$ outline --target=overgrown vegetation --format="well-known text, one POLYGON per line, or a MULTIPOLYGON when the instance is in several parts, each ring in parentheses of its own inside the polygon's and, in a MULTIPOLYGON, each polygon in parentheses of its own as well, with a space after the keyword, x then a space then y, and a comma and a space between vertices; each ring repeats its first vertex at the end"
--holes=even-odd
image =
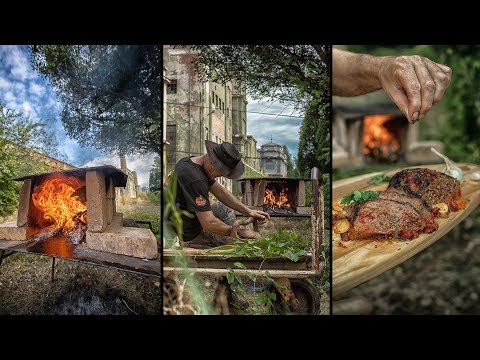
POLYGON ((286 231, 280 226, 275 233, 264 234, 260 239, 252 239, 245 241, 237 241, 232 244, 225 245, 205 251, 212 254, 221 255, 226 258, 232 256, 259 257, 265 259, 275 257, 284 257, 295 262, 301 257, 307 255, 306 248, 311 245, 311 241, 298 236, 294 231, 286 231))
POLYGON ((41 173, 47 171, 47 167, 38 160, 37 156, 32 150, 53 156, 57 155, 55 139, 44 129, 44 125, 33 121, 27 116, 22 113, 7 109, 4 105, 0 103, 0 209, 0 218, 10 214, 18 207, 18 192, 21 186, 21 182, 13 181, 14 178, 36 173, 41 173))

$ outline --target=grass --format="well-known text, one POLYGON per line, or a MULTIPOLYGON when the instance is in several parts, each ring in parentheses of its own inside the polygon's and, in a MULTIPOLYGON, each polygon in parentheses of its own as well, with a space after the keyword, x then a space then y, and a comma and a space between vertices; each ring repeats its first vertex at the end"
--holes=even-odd
MULTIPOLYGON (((127 205, 119 206, 117 209, 118 212, 123 213, 124 218, 129 218, 135 220, 147 221, 151 221, 153 230, 152 231, 158 240, 160 240, 160 207, 157 205, 150 205, 142 205, 138 206, 134 205, 127 205)), ((139 226, 144 228, 148 228, 148 225, 144 224, 139 224, 139 226)))
POLYGON ((97 314, 106 315, 117 312, 121 309, 125 314, 140 314, 149 315, 160 314, 160 282, 158 278, 142 276, 118 270, 65 260, 57 259, 55 271, 55 281, 51 282, 51 257, 17 253, 3 260, 0 270, 0 315, 37 315, 50 314, 61 306, 65 306, 65 299, 69 299, 72 312, 78 307, 76 295, 80 289, 84 290, 88 293, 95 293, 100 298, 106 298, 114 296, 118 303, 115 307, 104 308, 102 313, 96 313, 94 309, 86 309, 86 314, 97 314))

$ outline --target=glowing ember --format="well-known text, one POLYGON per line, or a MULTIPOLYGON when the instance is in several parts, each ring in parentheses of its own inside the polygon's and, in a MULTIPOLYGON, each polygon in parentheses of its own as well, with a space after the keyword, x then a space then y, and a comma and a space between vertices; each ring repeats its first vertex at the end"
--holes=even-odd
POLYGON ((32 201, 48 224, 66 231, 72 230, 79 222, 87 224, 86 212, 87 206, 79 200, 79 196, 73 194, 85 184, 75 177, 58 177, 45 180, 39 185, 35 187, 32 196, 32 201))
POLYGON ((364 132, 363 136, 364 146, 363 153, 370 156, 388 158, 400 150, 400 144, 394 132, 386 124, 392 119, 391 115, 370 115, 364 117, 364 132))
POLYGON ((264 201, 264 205, 269 207, 273 209, 278 208, 283 209, 290 208, 290 206, 287 195, 288 193, 288 188, 283 188, 280 192, 280 194, 277 193, 276 189, 266 189, 265 192, 264 201))

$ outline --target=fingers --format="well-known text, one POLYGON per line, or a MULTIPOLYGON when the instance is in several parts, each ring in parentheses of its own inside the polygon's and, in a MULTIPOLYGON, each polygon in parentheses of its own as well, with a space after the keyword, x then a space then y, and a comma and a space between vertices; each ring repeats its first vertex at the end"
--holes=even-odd
MULTIPOLYGON (((406 94, 407 100, 407 119, 412 123, 418 120, 420 113, 422 101, 421 100, 421 86, 414 67, 406 57, 402 57, 397 64, 397 69, 395 69, 393 73, 394 77, 406 94)), ((402 98, 398 94, 397 98, 402 98)), ((394 96, 394 101, 397 100, 394 96)))
POLYGON ((426 58, 419 56, 402 56, 393 59, 391 66, 387 67, 385 71, 392 74, 384 74, 381 82, 385 90, 411 123, 422 119, 430 110, 433 105, 441 100, 450 83, 452 71, 448 66, 436 63, 426 58))
POLYGON ((436 87, 433 102, 433 104, 438 103, 443 97, 445 91, 448 87, 450 83, 452 73, 451 69, 447 66, 440 64, 434 62, 428 59, 425 59, 425 63, 431 75, 435 82, 436 87))
POLYGON ((425 63, 422 58, 416 60, 414 63, 415 74, 416 73, 420 87, 421 99, 421 103, 420 112, 418 118, 419 121, 426 115, 433 105, 433 101, 436 89, 436 84, 425 63))
POLYGON ((253 218, 254 217, 262 221, 270 220, 270 215, 268 213, 261 211, 256 210, 255 209, 253 218))

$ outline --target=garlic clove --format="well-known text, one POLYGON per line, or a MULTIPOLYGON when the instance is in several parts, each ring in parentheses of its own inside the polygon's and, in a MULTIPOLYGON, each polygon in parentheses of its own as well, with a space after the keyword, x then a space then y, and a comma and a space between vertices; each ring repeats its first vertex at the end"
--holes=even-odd
POLYGON ((476 181, 480 181, 480 171, 476 171, 474 172, 470 175, 470 179, 476 181))

